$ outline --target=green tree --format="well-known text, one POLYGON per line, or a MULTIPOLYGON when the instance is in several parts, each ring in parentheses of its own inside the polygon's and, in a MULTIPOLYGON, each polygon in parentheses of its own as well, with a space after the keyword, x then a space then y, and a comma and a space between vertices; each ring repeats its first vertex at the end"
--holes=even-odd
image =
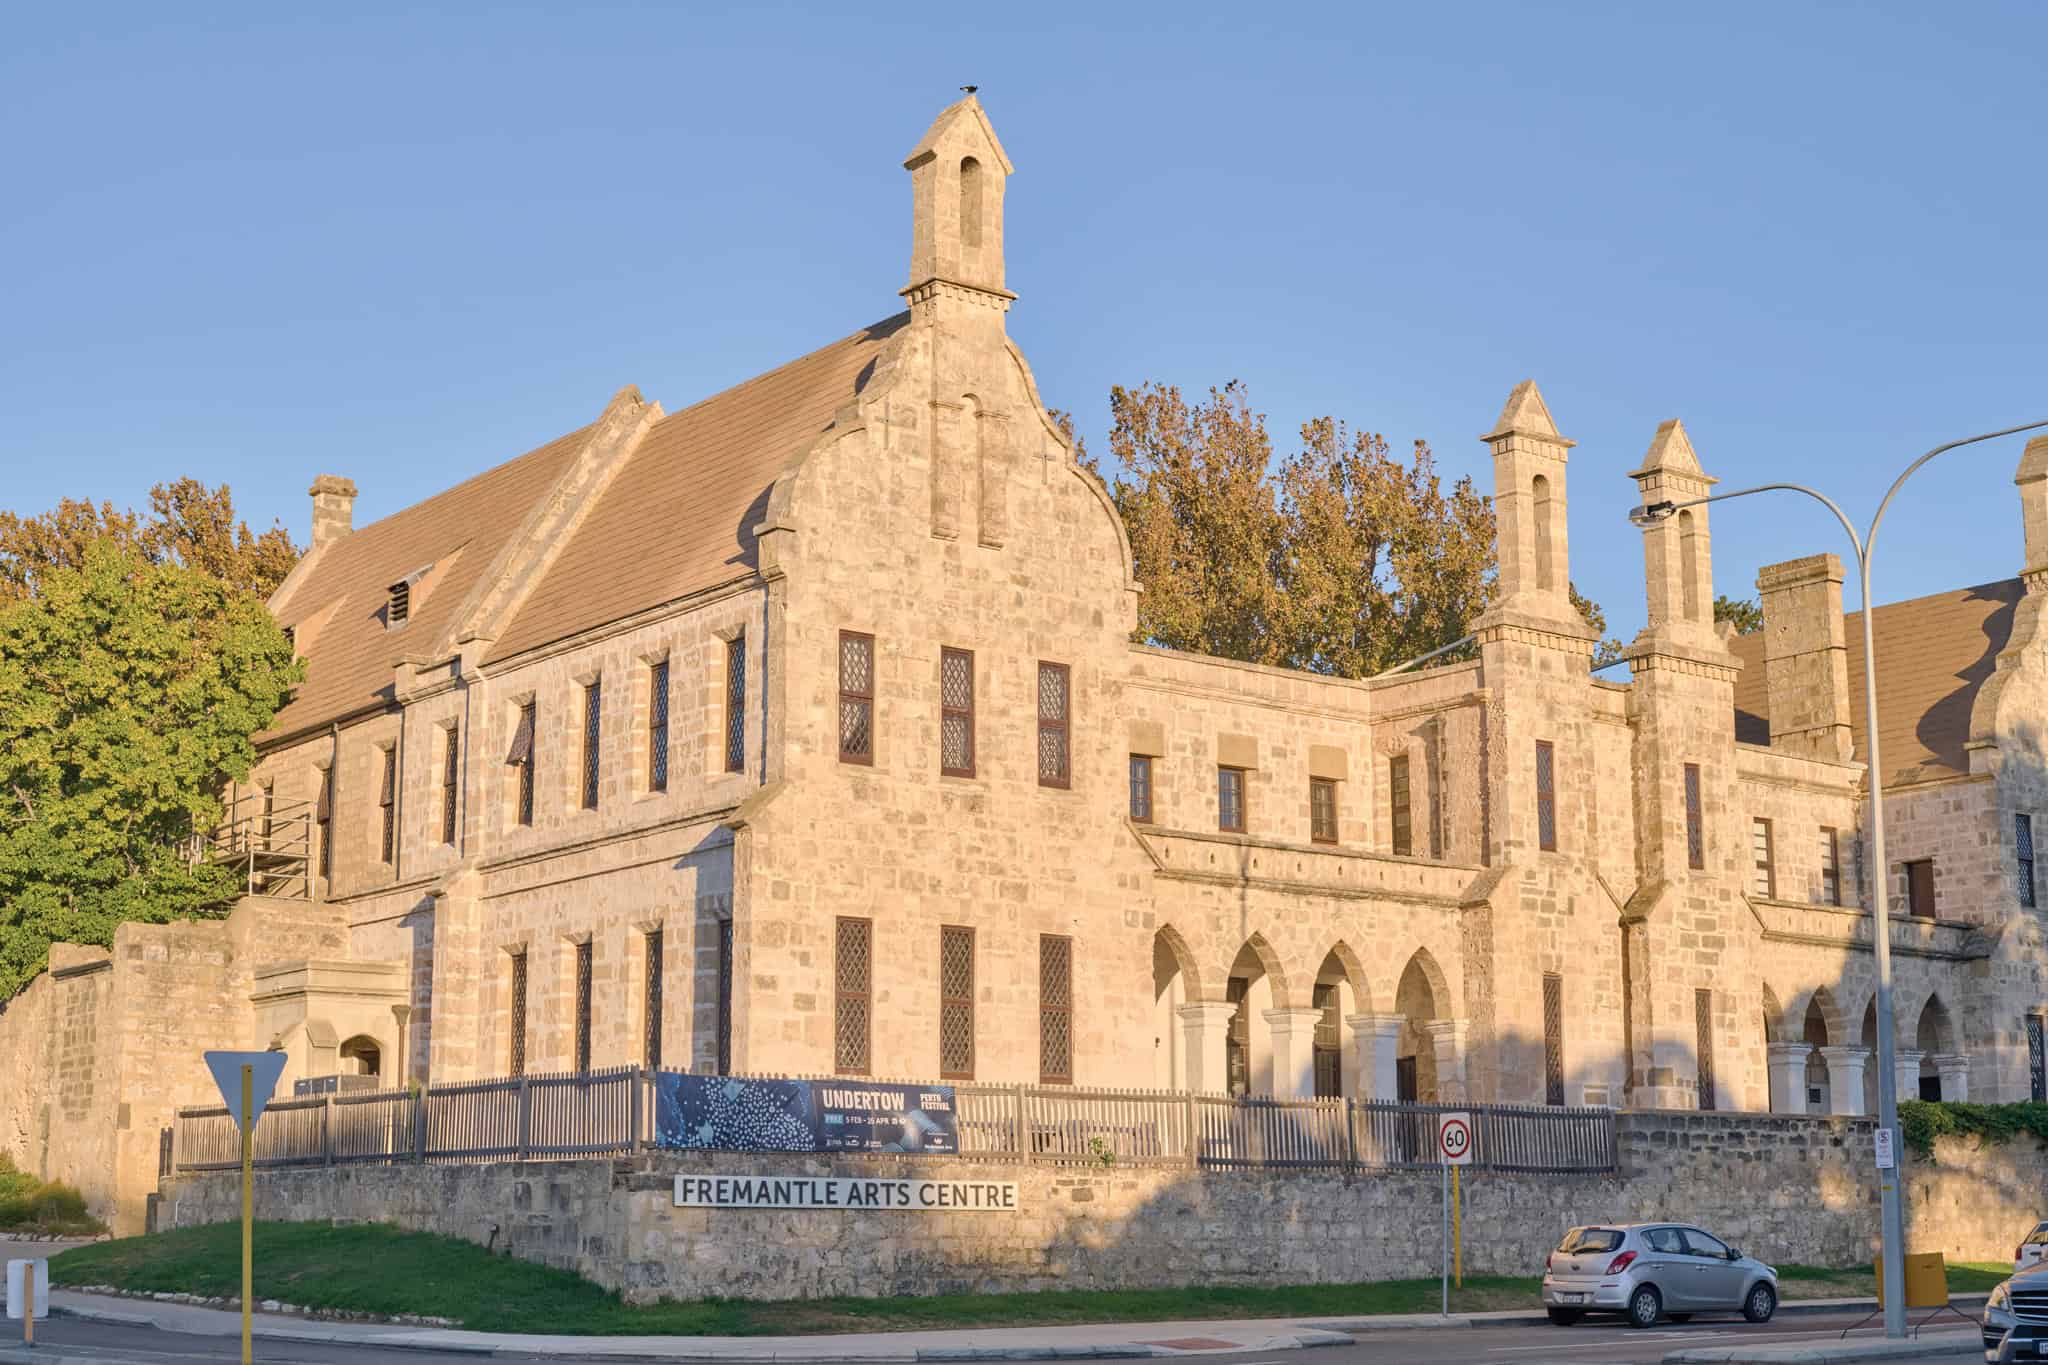
POLYGON ((246 776, 256 754, 251 739, 271 722, 301 672, 281 631, 254 593, 183 563, 158 561, 116 534, 85 544, 78 566, 38 569, 32 594, 0 602, 0 1001, 9 998, 42 969, 54 940, 109 946, 121 921, 159 922, 218 911, 233 893, 231 877, 187 858, 183 843, 218 819, 224 785, 246 776))
POLYGON ((1714 618, 1716 622, 1730 622, 1739 635, 1751 635, 1760 632, 1765 624, 1762 608, 1755 599, 1736 599, 1723 594, 1717 596, 1714 603, 1714 618))
POLYGON ((267 598, 299 560, 300 552, 281 525, 256 535, 235 515, 230 487, 212 488, 189 476, 151 489, 149 513, 117 510, 111 502, 62 500, 54 510, 29 519, 0 510, 0 599, 36 595, 43 577, 56 570, 81 567, 90 546, 108 537, 154 563, 179 564, 213 576, 230 585, 267 598))
POLYGON ((1578 590, 1575 583, 1567 583, 1570 603, 1597 638, 1593 658, 1593 666, 1597 668, 1619 661, 1623 656, 1625 645, 1617 638, 1607 636, 1607 622, 1602 608, 1578 590))

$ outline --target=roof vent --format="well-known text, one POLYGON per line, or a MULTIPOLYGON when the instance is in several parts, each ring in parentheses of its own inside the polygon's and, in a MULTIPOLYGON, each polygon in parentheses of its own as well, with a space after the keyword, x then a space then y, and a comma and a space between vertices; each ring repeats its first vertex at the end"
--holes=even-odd
POLYGON ((433 568, 431 564, 415 570, 388 587, 385 611, 385 622, 387 629, 393 629, 406 624, 410 614, 412 588, 433 568))

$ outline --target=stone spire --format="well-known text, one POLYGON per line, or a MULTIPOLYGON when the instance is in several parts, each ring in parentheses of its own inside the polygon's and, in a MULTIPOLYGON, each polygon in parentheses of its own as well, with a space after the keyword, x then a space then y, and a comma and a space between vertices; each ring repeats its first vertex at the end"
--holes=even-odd
POLYGON ((1561 436, 1534 381, 1525 379, 1512 390, 1493 431, 1481 438, 1490 445, 1494 457, 1499 595, 1497 606, 1503 612, 1527 614, 1577 624, 1578 619, 1570 604, 1566 481, 1566 456, 1575 443, 1561 436))
MULTIPOLYGON (((1713 636, 1713 593, 1707 507, 1689 508, 1644 529, 1645 577, 1649 630, 1699 645, 1709 644, 1713 636)), ((1632 472, 1643 504, 1682 503, 1707 496, 1717 481, 1705 474, 1680 419, 1673 418, 1659 425, 1642 467, 1632 472)))
POLYGON ((971 93, 940 113, 903 164, 913 177, 913 246, 908 286, 903 292, 915 306, 946 292, 979 296, 972 301, 1001 310, 1014 297, 1004 288, 1003 208, 1006 179, 1014 170, 977 99, 971 93))

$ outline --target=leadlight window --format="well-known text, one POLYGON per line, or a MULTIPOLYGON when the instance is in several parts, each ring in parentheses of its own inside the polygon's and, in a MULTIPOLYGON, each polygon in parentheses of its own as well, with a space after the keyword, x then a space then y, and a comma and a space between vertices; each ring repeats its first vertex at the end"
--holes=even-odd
POLYGON ((745 738, 746 684, 746 636, 742 633, 727 641, 726 662, 726 701, 725 768, 727 772, 743 772, 746 765, 745 738))
POLYGON ((2015 878, 2018 902, 2022 907, 2033 908, 2036 904, 2034 854, 2030 814, 2015 814, 2015 839, 2016 855, 2015 878))
POLYGON ((599 802, 601 727, 601 680, 594 680, 584 687, 584 736, 583 775, 581 804, 583 809, 596 810, 599 802))
POLYGON ((1129 756, 1129 802, 1130 818, 1139 823, 1150 823, 1153 818, 1153 768, 1151 755, 1133 754, 1129 756))
POLYGON ((835 1070, 840 1074, 866 1075, 870 1069, 872 982, 872 922, 867 918, 839 917, 836 922, 835 947, 835 1070))
POLYGON ((1822 827, 1820 831, 1821 900, 1823 904, 1838 906, 1842 905, 1841 870, 1839 854, 1839 832, 1833 827, 1822 827))
POLYGON ((1068 665, 1041 661, 1038 666, 1038 773, 1040 785, 1061 788, 1070 787, 1070 721, 1071 704, 1070 671, 1068 665))
POLYGON ((1412 802, 1409 758, 1404 754, 1390 757, 1388 766, 1389 778, 1389 802, 1392 852, 1403 857, 1413 853, 1412 802))
POLYGON ((1066 936, 1042 935, 1040 939, 1040 1026, 1041 1082, 1045 1084, 1071 1084, 1073 1077, 1072 1048, 1072 939, 1066 936))
POLYGON ((1443 745, 1440 719, 1435 734, 1425 752, 1427 790, 1426 805, 1428 836, 1428 855, 1433 861, 1444 858, 1444 800, 1443 745))
POLYGON ((1765 898, 1775 898, 1776 894, 1772 825, 1770 820, 1759 817, 1752 819, 1751 849, 1752 853, 1752 893, 1765 898))
POLYGON ((319 793, 316 804, 315 819, 319 844, 319 875, 324 879, 331 879, 332 863, 332 840, 331 835, 333 792, 333 772, 331 767, 321 770, 319 793))
POLYGON ((974 930, 964 926, 941 926, 939 973, 940 989, 939 1047, 941 1079, 973 1079, 975 1058, 974 1017, 974 930))
POLYGON ((1934 876, 1934 862, 1931 858, 1906 862, 1908 901, 1910 913, 1916 917, 1931 919, 1935 917, 1936 907, 1934 876))
POLYGON ((535 762, 537 703, 529 700, 521 706, 513 740, 506 759, 507 765, 516 768, 516 820, 520 826, 531 826, 534 820, 535 762))
POLYGON ((1246 824, 1245 789, 1245 773, 1243 769, 1228 767, 1218 767, 1218 809, 1219 829, 1228 832, 1244 832, 1246 824))
POLYGON ((874 671, 874 641, 871 635, 842 631, 839 638, 840 758, 843 762, 869 764, 873 763, 874 671))
POLYGON ((1683 775, 1688 867, 1693 870, 1704 870, 1705 860, 1700 768, 1698 764, 1684 764, 1683 775))
POLYGON ((396 760, 395 748, 382 749, 383 767, 380 794, 380 862, 389 865, 395 860, 395 806, 396 760))
POLYGON ((509 1049, 508 1064, 509 1075, 522 1076, 526 1071, 527 1032, 528 960, 526 951, 522 949, 510 953, 509 1049))
POLYGON ((1546 973, 1543 977, 1543 1000, 1545 1043, 1545 1067, 1546 1105, 1561 1106, 1565 1103, 1565 1088, 1563 1062, 1562 1012, 1562 977, 1555 973, 1546 973))
POLYGON ((648 741, 649 758, 648 790, 655 793, 667 791, 669 770, 669 661, 665 658, 652 664, 649 670, 648 741))
POLYGON ((663 986, 665 945, 663 930, 654 928, 645 934, 645 974, 644 993, 645 1003, 643 1065, 649 1070, 659 1070, 662 1062, 663 986))
POLYGON ((943 647, 940 666, 941 718, 940 750, 942 775, 972 777, 975 773, 975 673, 973 652, 943 647))
POLYGON ((718 962, 717 1075, 731 1075, 732 1066, 733 1016, 732 994, 734 975, 734 932, 732 919, 726 919, 719 922, 718 962))
POLYGON ((444 756, 441 798, 441 841, 445 846, 456 843, 458 804, 460 751, 458 726, 450 725, 444 730, 444 756))
POLYGON ((589 1072, 591 1063, 592 993, 592 944, 588 939, 575 944, 575 1006, 574 1069, 579 1074, 589 1072))
POLYGON ((1714 1036, 1712 1012, 1712 991, 1708 989, 1695 989, 1696 1056, 1697 1060, 1697 1109, 1712 1110, 1716 1108, 1714 1071, 1714 1036))
POLYGON ((1557 837, 1554 748, 1551 741, 1537 741, 1535 747, 1535 769, 1537 796, 1538 843, 1540 851, 1554 851, 1558 848, 1557 837))
POLYGON ((2040 1103, 2048 1100, 2048 1046, 2044 1046, 2044 1021, 2041 1015, 2026 1015, 2025 1024, 2029 1060, 2030 1096, 2033 1102, 2040 1103))
POLYGON ((1313 985, 1312 1005, 1318 1012, 1312 1044, 1313 1094, 1318 1098, 1336 1098, 1342 1096, 1341 1041, 1338 985, 1333 982, 1320 982, 1313 985))
POLYGON ((1337 786, 1334 780, 1322 778, 1310 778, 1310 794, 1311 837, 1313 842, 1335 844, 1338 840, 1337 799, 1337 786))

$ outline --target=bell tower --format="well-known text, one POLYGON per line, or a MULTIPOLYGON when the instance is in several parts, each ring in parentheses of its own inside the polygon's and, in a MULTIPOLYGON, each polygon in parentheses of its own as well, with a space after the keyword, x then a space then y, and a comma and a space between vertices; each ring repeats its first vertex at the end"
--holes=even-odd
POLYGON ((974 93, 941 111, 903 165, 913 176, 913 244, 908 285, 902 292, 915 309, 948 294, 1001 313, 1015 296, 1004 289, 1003 210, 1006 180, 1014 170, 974 93))

